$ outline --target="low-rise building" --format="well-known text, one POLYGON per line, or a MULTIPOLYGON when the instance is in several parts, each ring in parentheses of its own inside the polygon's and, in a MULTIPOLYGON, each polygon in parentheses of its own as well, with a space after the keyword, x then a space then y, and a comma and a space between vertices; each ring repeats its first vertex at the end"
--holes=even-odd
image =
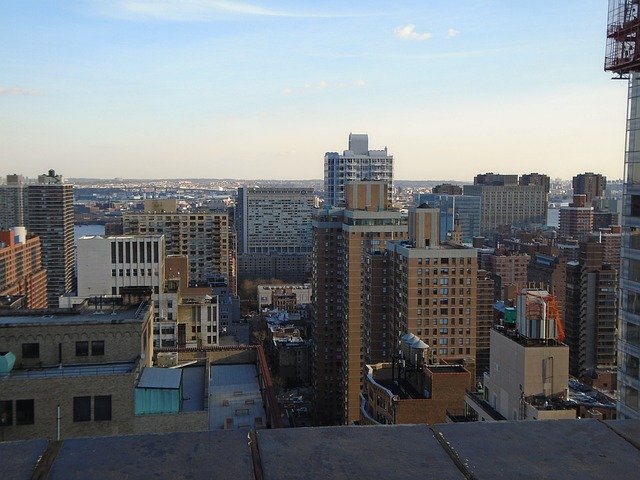
POLYGON ((312 289, 310 284, 297 284, 293 285, 257 285, 258 306, 260 311, 266 308, 289 311, 290 312, 295 311, 300 307, 305 307, 311 304, 312 289))
POLYGON ((429 424, 444 423, 451 412, 461 413, 464 408, 465 391, 473 380, 472 375, 463 365, 453 364, 429 364, 428 346, 411 333, 402 336, 402 354, 393 358, 392 362, 367 365, 363 389, 361 396, 360 422, 364 424, 407 424, 424 423, 429 424))
POLYGON ((128 298, 124 296, 106 304, 86 302, 82 308, 66 312, 41 310, 17 310, 3 313, 0 319, 0 351, 4 360, 0 362, 0 411, 2 440, 12 440, 35 438, 60 438, 134 433, 134 386, 141 370, 151 365, 153 350, 152 336, 153 306, 135 296, 128 298))

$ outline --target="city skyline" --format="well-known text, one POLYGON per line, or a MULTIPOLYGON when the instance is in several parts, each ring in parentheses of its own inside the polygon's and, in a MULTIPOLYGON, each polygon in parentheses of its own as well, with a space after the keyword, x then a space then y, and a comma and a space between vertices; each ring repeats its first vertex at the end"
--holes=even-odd
POLYGON ((347 149, 347 133, 368 133, 372 149, 387 147, 395 162, 395 179, 454 179, 468 182, 476 171, 536 171, 564 179, 585 171, 597 171, 612 179, 622 178, 626 82, 613 83, 602 67, 607 2, 537 2, 535 11, 504 1, 467 1, 453 9, 449 2, 323 2, 322 7, 308 2, 274 1, 81 1, 50 4, 28 1, 0 5, 0 59, 6 67, 0 74, 0 139, 5 159, 31 178, 53 166, 68 178, 170 178, 321 179, 323 153, 347 149))

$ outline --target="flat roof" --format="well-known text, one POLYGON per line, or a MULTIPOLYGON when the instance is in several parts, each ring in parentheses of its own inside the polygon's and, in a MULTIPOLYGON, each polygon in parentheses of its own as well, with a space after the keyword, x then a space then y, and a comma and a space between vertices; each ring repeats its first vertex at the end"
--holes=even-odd
MULTIPOLYGON (((39 312, 32 315, 4 315, 0 316, 0 328, 4 327, 50 325, 104 324, 127 323, 141 323, 145 318, 144 314, 135 315, 140 305, 135 306, 117 307, 112 311, 110 306, 104 306, 102 310, 95 310, 91 308, 78 312, 61 312, 57 310, 53 312, 39 312)), ((147 311, 149 307, 144 307, 141 313, 147 311)))
POLYGON ((516 478, 522 480, 548 478, 560 478, 566 480, 576 480, 604 478, 635 478, 640 467, 640 452, 604 423, 594 419, 574 420, 479 422, 460 424, 462 428, 451 428, 453 424, 437 425, 434 429, 440 432, 466 466, 475 479, 499 479, 510 480, 516 478))
POLYGON ((143 370, 138 382, 137 388, 162 389, 179 389, 182 382, 182 369, 175 369, 155 367, 146 367, 143 370))
POLYGON ((205 410, 205 403, 204 398, 205 392, 206 370, 204 365, 194 365, 181 368, 182 372, 183 390, 183 396, 182 411, 187 412, 200 411, 205 410))
POLYGON ((136 365, 134 362, 124 362, 120 363, 116 363, 88 365, 67 365, 51 367, 27 369, 20 369, 12 370, 7 376, 18 378, 47 378, 85 376, 92 376, 111 375, 129 373, 133 371, 136 365))
POLYGON ((217 431, 71 439, 62 441, 58 452, 56 443, 40 440, 24 442, 0 442, 3 478, 14 479, 31 478, 37 465, 42 478, 70 480, 92 478, 121 480, 143 478, 171 478, 176 480, 199 478, 224 478, 276 480, 304 479, 309 480, 375 478, 400 480, 429 479, 502 479, 537 480, 541 478, 571 480, 635 478, 640 468, 640 420, 601 421, 593 419, 570 420, 483 422, 403 426, 353 426, 262 430, 248 436, 246 431, 217 431))
POLYGON ((48 445, 47 440, 29 440, 27 441, 0 442, 0 463, 2 466, 2 477, 5 479, 28 479, 32 478, 36 465, 40 458, 44 453, 48 445))
MULTIPOLYGON (((396 370, 394 378, 391 367, 382 367, 384 368, 373 369, 373 379, 380 385, 392 392, 393 395, 397 395, 403 399, 422 399, 426 398, 423 394, 419 392, 408 382, 406 380, 400 379, 397 370, 396 370)), ((423 371, 419 371, 418 374, 423 375, 423 371)))
POLYGON ((211 369, 211 375, 209 387, 209 416, 211 429, 232 428, 252 428, 266 426, 266 414, 263 403, 255 364, 212 364, 211 369))
POLYGON ((205 477, 215 479, 229 478, 231 471, 233 478, 240 480, 254 480, 251 453, 247 444, 246 432, 232 431, 174 433, 159 435, 136 435, 116 437, 106 437, 66 440, 53 464, 49 480, 60 480, 111 479, 116 480, 149 478, 192 479, 205 477))
POLYGON ((265 480, 290 480, 304 478, 308 480, 343 479, 404 479, 429 478, 445 480, 456 480, 465 478, 445 451, 441 447, 428 426, 394 426, 381 427, 357 426, 263 430, 257 432, 258 441, 265 480))

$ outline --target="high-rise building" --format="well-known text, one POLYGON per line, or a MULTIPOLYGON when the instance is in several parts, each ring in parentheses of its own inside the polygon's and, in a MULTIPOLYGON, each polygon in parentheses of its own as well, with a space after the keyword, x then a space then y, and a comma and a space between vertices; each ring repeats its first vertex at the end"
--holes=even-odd
POLYGON ((235 294, 235 273, 231 259, 233 255, 232 248, 228 214, 220 212, 211 213, 203 212, 179 213, 174 212, 154 213, 149 212, 137 213, 128 212, 123 215, 123 230, 125 235, 164 235, 167 255, 187 255, 189 259, 189 282, 194 283, 206 283, 222 276, 235 294))
POLYGON ((525 228, 535 225, 542 225, 546 224, 548 202, 546 186, 534 183, 527 183, 526 179, 518 183, 518 175, 503 175, 488 173, 474 177, 474 185, 465 185, 463 189, 464 195, 481 196, 481 235, 492 236, 499 228, 525 228))
POLYGON ((47 308, 47 276, 41 260, 41 246, 39 237, 27 237, 25 227, 16 227, 7 231, 0 231, 0 297, 22 295, 26 297, 25 307, 31 309, 47 308))
POLYGON ((544 174, 534 173, 521 175, 519 183, 522 185, 534 185, 543 186, 547 194, 550 190, 550 177, 544 174))
POLYGON ((559 213, 559 234, 561 238, 570 238, 583 239, 593 231, 594 211, 593 207, 587 203, 587 196, 584 194, 574 194, 573 201, 569 206, 561 207, 559 213))
POLYGON ((310 271, 310 258, 312 247, 312 229, 311 222, 315 201, 314 191, 310 188, 299 188, 271 187, 265 188, 239 187, 235 211, 235 225, 238 237, 238 275, 240 279, 249 278, 277 278, 292 282, 303 282, 308 280, 310 271))
POLYGON ((476 377, 482 378, 483 373, 489 371, 490 351, 490 332, 494 322, 494 307, 495 298, 494 277, 489 271, 478 269, 477 274, 476 326, 476 377))
POLYGON ((15 175, 6 175, 6 184, 0 184, 0 230, 7 230, 11 228, 26 225, 25 219, 26 209, 26 185, 22 176, 13 174, 15 175))
POLYGON ((579 174, 573 177, 572 181, 573 193, 574 195, 581 194, 586 196, 586 205, 590 206, 592 201, 597 198, 605 195, 607 181, 605 176, 591 172, 586 172, 588 173, 579 174))
POLYGON ((627 112, 627 123, 623 197, 621 269, 620 276, 621 301, 619 315, 618 342, 618 384, 619 398, 617 414, 619 418, 640 418, 640 258, 640 140, 640 49, 635 47, 640 35, 640 14, 636 0, 612 0, 609 4, 605 69, 618 74, 620 78, 629 78, 627 112))
MULTIPOLYGON (((617 311, 617 292, 618 276, 616 268, 604 261, 605 248, 595 235, 586 242, 580 244, 580 255, 578 261, 569 262, 567 268, 566 289, 565 323, 567 334, 567 343, 570 348, 570 372, 577 376, 587 375, 595 379, 600 375, 607 375, 616 368, 616 333, 617 311)), ((611 388, 610 383, 606 388, 611 388)))
POLYGON ((434 194, 457 195, 462 195, 462 187, 463 186, 445 183, 444 184, 440 184, 433 187, 432 192, 434 194))
POLYGON ((435 362, 444 361, 463 363, 475 376, 477 277, 477 250, 453 244, 440 243, 438 231, 438 209, 416 207, 409 210, 409 240, 386 243, 386 250, 389 257, 389 299, 392 323, 391 333, 393 345, 397 345, 402 335, 406 333, 414 334, 429 346, 431 359, 435 362))
POLYGON ((74 290, 75 251, 74 246, 74 240, 73 185, 64 182, 63 177, 55 174, 55 170, 50 170, 47 174, 39 175, 37 183, 27 185, 27 228, 31 233, 40 237, 42 249, 43 265, 47 272, 47 295, 49 308, 58 307, 59 297, 74 290))
POLYGON ((345 198, 346 184, 351 182, 364 180, 375 181, 382 181, 388 184, 388 203, 392 204, 393 186, 393 156, 388 155, 386 147, 382 150, 368 150, 368 135, 350 133, 349 138, 349 148, 341 154, 334 152, 327 152, 324 157, 324 201, 326 207, 345 207, 345 198))
POLYGON ((315 213, 313 221, 313 277, 312 285, 314 297, 314 400, 316 420, 319 424, 339 424, 359 419, 359 397, 363 378, 364 364, 362 348, 363 329, 364 257, 366 252, 383 251, 386 242, 405 238, 407 233, 406 221, 400 212, 388 208, 388 186, 383 182, 355 182, 346 185, 346 208, 322 208, 315 213))
POLYGON ((440 212, 440 242, 448 241, 450 233, 454 231, 456 222, 458 222, 461 230, 462 237, 462 241, 466 243, 471 243, 473 238, 480 235, 481 219, 481 196, 437 194, 434 193, 430 194, 416 194, 414 198, 414 205, 418 206, 426 203, 429 207, 438 208, 440 212))
POLYGON ((504 301, 515 300, 517 293, 527 285, 527 269, 530 259, 528 254, 511 251, 494 251, 492 252, 481 252, 481 267, 500 278, 499 287, 499 294, 498 298, 504 301))

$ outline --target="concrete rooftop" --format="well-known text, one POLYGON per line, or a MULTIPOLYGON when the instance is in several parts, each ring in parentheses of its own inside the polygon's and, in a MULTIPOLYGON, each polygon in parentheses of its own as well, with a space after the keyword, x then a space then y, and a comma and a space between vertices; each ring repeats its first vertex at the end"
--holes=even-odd
POLYGON ((60 479, 108 479, 119 480, 141 478, 193 479, 197 478, 277 480, 300 479, 311 480, 368 478, 391 479, 558 479, 569 480, 634 478, 640 469, 640 420, 601 421, 589 419, 547 421, 444 424, 431 427, 420 425, 407 426, 337 427, 260 430, 255 433, 239 430, 73 439, 60 442, 33 441, 0 443, 0 462, 3 480, 39 478, 60 479))

